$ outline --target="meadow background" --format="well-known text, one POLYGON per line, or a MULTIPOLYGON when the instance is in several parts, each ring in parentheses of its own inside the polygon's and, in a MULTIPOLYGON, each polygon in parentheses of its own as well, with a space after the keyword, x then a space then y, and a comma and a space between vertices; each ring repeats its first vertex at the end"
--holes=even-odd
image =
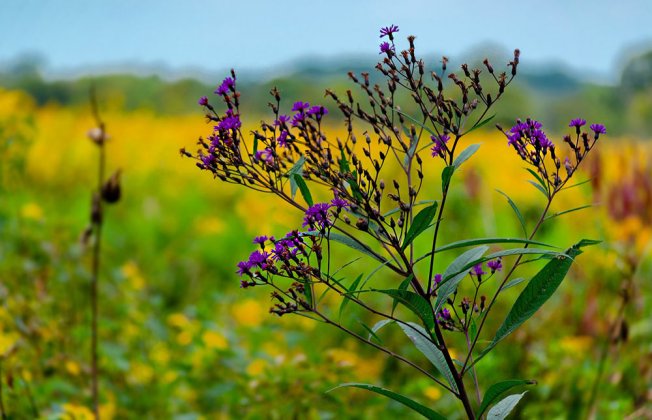
MULTIPOLYGON (((106 208, 100 294, 101 413, 103 418, 385 418, 409 415, 403 407, 364 391, 326 391, 343 382, 369 382, 397 390, 446 413, 456 406, 436 386, 416 378, 408 369, 340 334, 299 317, 277 317, 268 313, 271 303, 267 290, 240 290, 235 263, 250 254, 254 235, 281 234, 301 224, 302 215, 265 196, 216 181, 178 154, 181 147, 193 150, 198 137, 210 132, 196 99, 211 94, 226 73, 175 75, 143 69, 53 75, 41 60, 23 56, 0 67, 0 406, 8 418, 91 418, 89 385, 90 307, 90 252, 79 240, 88 222, 98 151, 86 134, 95 124, 89 106, 89 87, 95 86, 108 134, 108 170, 122 169, 122 201, 106 208)), ((582 238, 603 239, 603 244, 585 251, 555 296, 523 328, 478 365, 479 376, 538 379, 516 414, 524 418, 579 418, 593 413, 598 418, 644 418, 652 412, 652 51, 644 48, 621 62, 616 75, 607 81, 562 66, 524 62, 523 71, 497 108, 495 121, 509 127, 515 118, 534 116, 559 140, 573 117, 606 124, 608 132, 575 181, 590 181, 564 193, 554 205, 557 212, 587 204, 594 207, 558 217, 542 229, 539 240, 567 247, 582 238), (630 295, 624 310, 627 329, 610 338, 610 326, 620 311, 624 288, 630 295), (606 342, 607 350, 594 408, 588 407, 606 342)), ((500 132, 490 128, 473 133, 466 143, 482 143, 481 151, 461 172, 448 212, 443 241, 474 237, 519 235, 519 224, 498 188, 513 197, 532 224, 542 200, 500 132)), ((267 92, 275 85, 281 90, 286 111, 296 99, 331 107, 326 130, 333 137, 346 132, 334 105, 322 96, 325 87, 341 93, 352 87, 345 78, 346 71, 372 71, 374 55, 323 60, 297 60, 282 73, 246 71, 240 80, 245 133, 266 117, 267 92)), ((419 358, 400 332, 387 330, 382 338, 398 351, 419 358)), ((490 55, 495 67, 509 59, 508 49, 494 48, 470 54, 471 63, 490 55)), ((351 308, 343 317, 352 326, 376 321, 351 308)), ((429 169, 433 192, 439 190, 438 167, 429 169)), ((355 264, 359 272, 369 272, 375 265, 363 259, 355 264)), ((434 63, 439 58, 431 52, 424 58, 434 63)), ((454 69, 463 57, 451 57, 454 69)), ((342 259, 350 259, 347 250, 339 250, 342 259)))

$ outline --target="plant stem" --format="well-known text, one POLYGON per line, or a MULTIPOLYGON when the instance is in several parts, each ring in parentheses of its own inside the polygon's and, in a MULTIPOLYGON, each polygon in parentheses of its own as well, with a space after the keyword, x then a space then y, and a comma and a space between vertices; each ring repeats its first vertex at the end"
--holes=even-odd
MULTIPOLYGON (((502 289, 513 273, 518 266, 524 254, 520 254, 508 273, 506 275, 493 296, 478 327, 476 335, 470 347, 462 368, 463 373, 467 370, 467 366, 472 358, 473 351, 489 313, 502 289)), ((528 239, 532 240, 545 219, 545 217, 551 205, 554 194, 549 197, 546 205, 536 225, 528 239)), ((527 248, 530 244, 526 243, 523 248, 527 248)))
POLYGON ((93 90, 91 93, 91 103, 92 111, 98 125, 100 132, 100 141, 98 142, 99 152, 99 157, 96 197, 93 205, 97 205, 97 209, 93 209, 100 215, 93 221, 95 238, 93 245, 91 287, 90 293, 91 307, 91 381, 92 409, 95 419, 99 420, 99 378, 98 355, 98 315, 99 311, 98 296, 98 288, 101 257, 101 244, 103 220, 103 209, 101 193, 104 180, 105 166, 106 157, 105 152, 105 126, 100 118, 98 110, 97 101, 93 90))
POLYGON ((4 420, 8 419, 5 408, 3 398, 3 386, 2 382, 3 366, 4 356, 0 356, 0 414, 2 418, 2 420, 4 420))

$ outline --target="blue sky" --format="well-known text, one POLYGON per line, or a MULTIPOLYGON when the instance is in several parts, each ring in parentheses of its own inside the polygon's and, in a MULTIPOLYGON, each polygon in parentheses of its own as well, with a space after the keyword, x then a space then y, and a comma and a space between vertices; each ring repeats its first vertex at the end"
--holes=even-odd
POLYGON ((652 44, 652 8, 647 0, 540 1, 514 0, 498 1, 476 0, 445 1, 401 0, 357 1, 353 0, 255 1, 73 0, 3 0, 0 6, 0 65, 26 53, 43 55, 51 73, 83 72, 125 67, 131 64, 153 68, 158 66, 180 71, 191 69, 218 71, 232 66, 240 70, 275 69, 302 57, 334 58, 341 54, 351 55, 375 53, 379 45, 378 28, 396 23, 401 29, 400 35, 415 34, 421 53, 441 52, 453 57, 467 53, 480 44, 495 43, 510 50, 518 46, 522 51, 522 63, 536 64, 549 61, 566 64, 576 71, 587 72, 596 77, 607 78, 616 74, 624 49, 635 50, 652 44))

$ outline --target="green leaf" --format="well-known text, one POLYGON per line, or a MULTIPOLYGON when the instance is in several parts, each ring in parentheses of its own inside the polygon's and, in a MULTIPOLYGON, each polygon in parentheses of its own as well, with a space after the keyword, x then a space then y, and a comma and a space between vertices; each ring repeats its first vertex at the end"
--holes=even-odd
POLYGON ((539 184, 531 180, 527 180, 527 182, 534 186, 536 188, 547 198, 549 197, 547 189, 543 187, 539 184))
POLYGON ((291 196, 293 200, 295 198, 298 187, 297 183, 294 178, 294 175, 293 175, 289 177, 291 190, 291 196))
POLYGON ((437 298, 435 306, 435 313, 439 311, 441 307, 446 301, 446 300, 455 290, 462 279, 466 276, 469 265, 482 257, 489 247, 484 245, 469 250, 460 255, 447 267, 442 277, 442 281, 437 290, 437 298))
MULTIPOLYGON (((396 321, 389 319, 383 319, 385 320, 378 321, 371 329, 374 335, 381 329, 385 326, 396 321)), ((370 339, 371 337, 371 333, 369 337, 370 339)))
POLYGON ((513 280, 512 280, 505 285, 500 291, 501 293, 505 290, 515 286, 519 284, 524 281, 525 281, 525 278, 518 278, 513 280))
POLYGON ((533 277, 517 299, 489 346, 482 351, 472 365, 476 363, 503 339, 511 333, 528 319, 551 297, 563 280, 568 272, 575 257, 582 253, 580 247, 595 244, 595 241, 581 241, 567 250, 565 255, 560 255, 550 261, 533 277))
POLYGON ((506 418, 521 399, 527 391, 521 394, 510 395, 499 402, 493 407, 489 411, 487 415, 487 420, 502 420, 506 418))
POLYGON ((329 392, 342 387, 354 387, 374 392, 392 399, 406 406, 412 410, 430 420, 446 420, 446 417, 445 417, 425 406, 420 404, 413 400, 400 394, 394 392, 383 388, 367 384, 357 383, 344 383, 328 391, 329 392))
POLYGON ((374 253, 370 248, 363 244, 349 237, 338 233, 330 232, 328 236, 329 239, 347 246, 373 258, 378 261, 384 263, 388 263, 386 261, 374 253))
MULTIPOLYGON (((545 246, 554 248, 554 246, 542 242, 516 238, 476 238, 478 239, 463 240, 444 245, 436 249, 435 253, 471 246, 487 244, 516 243, 545 246)), ((415 262, 419 262, 433 254, 429 252, 416 259, 415 262)))
POLYGON ((405 237, 403 242, 402 249, 404 249, 417 237, 427 229, 430 225, 432 221, 435 217, 437 213, 438 204, 436 202, 431 205, 421 210, 414 218, 405 237))
POLYGON ((308 205, 308 206, 312 206, 314 204, 313 201, 310 191, 306 183, 300 174, 293 174, 292 177, 296 183, 304 199, 308 205))
POLYGON ((529 385, 536 384, 536 381, 528 380, 506 380, 492 385, 486 392, 476 416, 479 419, 486 409, 498 398, 505 392, 517 386, 525 385, 529 385))
POLYGON ((496 115, 496 114, 490 116, 476 124, 464 134, 467 134, 473 132, 473 131, 478 129, 485 125, 493 119, 496 115))
POLYGON ((471 315, 470 319, 469 332, 470 334, 469 338, 470 342, 474 342, 477 335, 477 325, 474 318, 471 315))
POLYGON ((430 304, 421 296, 411 291, 405 290, 390 289, 384 290, 378 290, 374 289, 374 291, 388 295, 397 300, 413 312, 423 321, 425 326, 430 330, 434 328, 434 318, 430 304))
POLYGON ((366 324, 361 321, 358 320, 359 324, 366 329, 369 334, 369 339, 373 338, 372 337, 380 344, 382 344, 382 340, 378 337, 373 329, 369 328, 366 324))
POLYGON ((436 134, 432 129, 428 127, 424 124, 413 118, 413 117, 406 113, 398 109, 394 108, 391 108, 395 111, 404 116, 413 123, 421 128, 422 128, 432 135, 435 136, 436 134))
POLYGON ((350 287, 347 289, 347 293, 343 295, 343 300, 340 306, 339 313, 339 318, 341 319, 344 310, 348 304, 350 300, 348 296, 351 292, 355 292, 362 278, 363 274, 360 274, 352 283, 350 287))
POLYGON ((405 334, 414 344, 417 349, 424 355, 447 380, 451 387, 457 392, 457 389, 452 372, 450 370, 446 362, 444 355, 428 337, 430 337, 429 333, 417 324, 409 322, 410 323, 398 323, 405 334))
MULTIPOLYGON (((413 274, 410 274, 407 278, 402 281, 398 288, 398 290, 404 291, 407 290, 414 276, 413 274)), ((392 312, 391 310, 392 315, 393 315, 397 306, 399 302, 396 298, 394 301, 392 307, 392 312)))
POLYGON ((592 203, 587 205, 585 205, 577 207, 567 210, 552 214, 552 215, 547 216, 544 220, 548 220, 562 215, 577 211, 588 208, 593 207, 592 203))
POLYGON ((499 190, 496 190, 505 197, 515 213, 520 223, 523 230, 524 236, 527 237, 527 232, 525 219, 515 203, 507 194, 499 190))
POLYGON ((302 169, 306 159, 305 158, 304 156, 300 156, 300 157, 293 166, 287 173, 287 176, 291 178, 293 175, 297 174, 301 175, 302 173, 302 169))
POLYGON ((539 174, 530 168, 524 168, 532 175, 533 175, 540 185, 547 191, 547 184, 539 174))
POLYGON ((473 144, 469 146, 459 154, 455 160, 454 159, 453 165, 456 169, 458 168, 466 161, 479 149, 480 145, 481 144, 473 144))
POLYGON ((565 190, 570 189, 575 187, 580 186, 589 182, 591 182, 591 179, 587 179, 589 180, 582 181, 572 185, 563 187, 561 190, 565 190))
POLYGON ((443 169, 442 174, 442 193, 445 193, 448 188, 449 185, 453 174, 455 170, 455 165, 450 165, 452 166, 447 166, 443 169))

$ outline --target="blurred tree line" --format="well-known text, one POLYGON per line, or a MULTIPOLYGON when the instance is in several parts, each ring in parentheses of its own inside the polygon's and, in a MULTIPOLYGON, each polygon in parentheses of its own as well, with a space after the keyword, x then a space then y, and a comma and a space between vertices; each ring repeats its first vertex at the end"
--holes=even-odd
MULTIPOLYGON (((552 131, 564 129, 569 115, 605 123, 610 134, 652 138, 652 50, 630 58, 623 66, 617 83, 609 85, 590 82, 557 67, 527 67, 527 63, 521 66, 522 70, 497 109, 496 122, 508 125, 517 117, 535 116, 552 131)), ((87 107, 89 85, 93 83, 101 88, 103 100, 109 107, 127 111, 146 109, 161 115, 174 115, 198 112, 197 99, 212 92, 221 79, 217 76, 212 84, 193 78, 181 78, 170 80, 158 75, 115 74, 95 76, 86 76, 68 80, 48 80, 41 75, 41 61, 32 58, 17 62, 0 72, 0 87, 24 90, 31 95, 39 105, 54 104, 71 107, 87 107)), ((368 71, 373 82, 377 72, 371 59, 339 60, 340 62, 312 60, 301 62, 284 75, 271 78, 249 73, 239 78, 243 111, 255 115, 262 115, 268 111, 269 89, 277 85, 281 92, 288 111, 294 101, 299 100, 323 104, 329 108, 331 100, 323 98, 326 86, 342 96, 349 89, 356 89, 347 79, 346 73, 368 71)), ((492 54, 494 67, 498 71, 507 54, 492 54)), ((459 63, 450 62, 449 71, 459 69, 459 63)), ((332 112, 330 117, 339 116, 339 112, 332 112)), ((483 68, 482 64, 469 62, 483 68)))

